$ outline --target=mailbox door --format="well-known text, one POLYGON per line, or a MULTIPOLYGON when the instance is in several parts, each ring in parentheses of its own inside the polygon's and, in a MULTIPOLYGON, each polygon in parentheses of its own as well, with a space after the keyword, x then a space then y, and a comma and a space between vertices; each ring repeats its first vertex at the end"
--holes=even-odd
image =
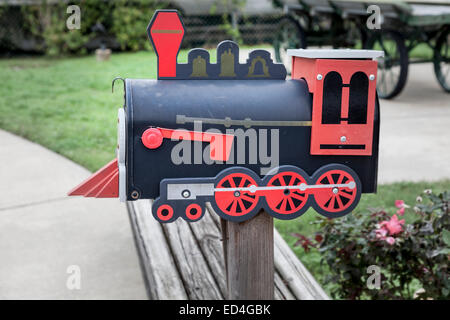
POLYGON ((311 141, 311 155, 372 155, 374 117, 376 94, 376 86, 377 62, 372 60, 342 60, 318 59, 316 65, 315 90, 313 100, 311 141))

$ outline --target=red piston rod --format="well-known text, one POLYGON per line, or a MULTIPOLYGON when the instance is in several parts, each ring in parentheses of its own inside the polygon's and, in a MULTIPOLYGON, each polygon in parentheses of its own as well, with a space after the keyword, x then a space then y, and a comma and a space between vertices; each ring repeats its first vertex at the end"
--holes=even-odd
POLYGON ((141 137, 143 145, 150 149, 156 149, 160 147, 164 138, 174 140, 184 140, 206 142, 210 143, 210 156, 211 160, 223 161, 227 161, 229 158, 234 137, 233 135, 225 134, 203 132, 191 131, 180 129, 171 129, 161 128, 150 128, 144 131, 141 137))

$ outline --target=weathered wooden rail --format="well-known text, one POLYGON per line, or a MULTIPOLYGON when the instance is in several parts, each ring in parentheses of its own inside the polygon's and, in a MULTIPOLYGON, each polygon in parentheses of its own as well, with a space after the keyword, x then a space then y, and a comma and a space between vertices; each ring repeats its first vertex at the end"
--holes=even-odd
MULTIPOLYGON (((127 203, 129 214, 149 298, 154 300, 177 299, 190 299, 194 300, 213 299, 223 299, 227 297, 227 290, 225 264, 223 254, 221 226, 219 217, 209 207, 205 215, 200 221, 193 223, 188 223, 181 219, 173 223, 162 225, 154 219, 151 213, 151 200, 141 200, 127 203)), ((274 254, 275 270, 274 281, 275 299, 291 300, 330 299, 309 272, 297 258, 276 230, 274 230, 274 254)))

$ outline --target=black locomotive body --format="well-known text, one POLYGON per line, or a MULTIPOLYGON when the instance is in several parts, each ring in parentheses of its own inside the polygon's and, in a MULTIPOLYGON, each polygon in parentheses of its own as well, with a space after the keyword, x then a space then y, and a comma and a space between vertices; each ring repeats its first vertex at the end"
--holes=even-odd
POLYGON ((376 193, 377 181, 379 125, 379 106, 375 88, 377 65, 375 59, 383 52, 366 50, 292 50, 292 79, 287 80, 285 67, 272 61, 269 53, 263 50, 252 51, 245 63, 239 63, 239 47, 233 41, 223 41, 217 48, 217 64, 210 63, 208 52, 200 48, 189 51, 187 64, 178 64, 176 58, 185 31, 176 11, 165 10, 156 13, 148 28, 148 33, 158 57, 158 80, 142 79, 125 79, 125 103, 119 114, 117 159, 103 168, 82 185, 73 190, 70 194, 100 197, 119 197, 121 201, 153 199, 152 214, 159 222, 171 222, 180 217, 188 221, 196 221, 202 217, 207 203, 223 218, 234 221, 247 220, 263 209, 271 215, 281 219, 292 219, 301 215, 311 206, 322 215, 333 218, 348 214, 356 207, 362 193, 376 193))
MULTIPOLYGON (((154 216, 161 221, 173 221, 178 217, 170 212, 185 212, 188 206, 194 203, 203 208, 206 201, 215 202, 213 192, 207 195, 184 199, 181 192, 196 193, 188 187, 197 184, 214 184, 221 173, 234 168, 248 169, 262 182, 266 176, 273 176, 277 170, 290 166, 303 170, 302 175, 313 185, 318 172, 328 165, 343 165, 353 171, 359 179, 362 193, 371 193, 376 191, 378 152, 379 108, 377 102, 375 106, 374 130, 371 156, 345 155, 311 155, 312 98, 305 80, 261 80, 257 81, 219 80, 209 82, 202 80, 142 80, 126 79, 126 155, 126 200, 165 198, 164 205, 168 202, 168 185, 179 184, 179 188, 173 189, 181 195, 170 202, 168 214, 170 218, 165 220, 163 214, 157 215, 159 200, 155 202, 154 216), (234 133, 232 149, 229 160, 211 160, 207 151, 210 143, 199 141, 185 141, 181 139, 165 139, 158 148, 151 150, 142 143, 142 135, 149 127, 168 128, 193 132, 207 132, 213 129, 221 133, 234 133), (264 144, 267 148, 262 155, 258 147, 264 144)), ((305 210, 297 210, 291 214, 274 213, 269 206, 266 210, 279 218, 290 219, 301 214, 305 210)), ((348 213, 355 206, 351 206, 330 214, 318 208, 319 212, 334 217, 348 213)), ((233 220, 247 219, 250 212, 242 216, 238 213, 233 220)), ((193 219, 186 218, 194 221, 201 216, 192 215, 193 219)), ((217 207, 216 212, 223 212, 217 207)), ((251 215, 258 211, 253 209, 251 215)))
MULTIPOLYGON (((159 182, 167 178, 214 177, 226 168, 237 166, 248 168, 263 177, 264 170, 277 163, 263 163, 259 155, 253 156, 249 154, 253 150, 261 144, 261 139, 267 139, 267 155, 271 157, 276 150, 271 150, 271 145, 278 144, 279 161, 278 166, 293 165, 302 169, 310 176, 322 166, 332 163, 343 164, 353 169, 361 180, 363 194, 376 192, 377 162, 378 156, 377 141, 373 145, 372 156, 346 156, 310 155, 312 108, 312 96, 308 91, 306 80, 262 80, 258 81, 220 80, 209 82, 201 80, 144 80, 126 79, 126 103, 125 108, 127 116, 127 200, 133 200, 137 198, 156 199, 159 195, 159 182), (221 132, 237 131, 232 149, 233 153, 228 161, 208 161, 205 150, 209 145, 204 142, 194 141, 185 144, 186 148, 181 150, 191 149, 191 154, 183 157, 180 161, 172 161, 174 147, 183 142, 176 139, 165 139, 159 148, 150 151, 142 142, 142 134, 150 127, 181 129, 195 132, 195 121, 199 121, 197 126, 204 131, 215 129, 221 132), (242 164, 243 154, 239 157, 236 152, 245 137, 245 160, 242 164), (239 120, 245 122, 240 125, 225 123, 228 118, 229 122, 239 120), (256 131, 256 141, 250 138, 254 131, 256 131), (202 152, 199 156, 194 154, 201 148, 202 152), (270 139, 279 139, 275 143, 270 139), (279 134, 273 134, 274 129, 279 134)), ((378 105, 376 103, 374 140, 378 139, 378 105)))

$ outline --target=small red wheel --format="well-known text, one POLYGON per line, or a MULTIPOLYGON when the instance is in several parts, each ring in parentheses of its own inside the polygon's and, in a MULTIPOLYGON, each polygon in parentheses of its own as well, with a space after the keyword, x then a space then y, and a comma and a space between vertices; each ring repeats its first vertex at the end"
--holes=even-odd
POLYGON ((167 204, 162 204, 164 205, 159 206, 157 210, 157 218, 161 220, 162 221, 166 221, 170 220, 173 216, 174 211, 173 210, 172 206, 171 206, 167 204))
POLYGON ((193 203, 186 207, 185 213, 187 218, 192 221, 196 220, 200 218, 202 214, 202 208, 199 204, 193 203))
POLYGON ((298 173, 291 171, 284 171, 276 174, 271 178, 267 184, 267 187, 299 186, 299 188, 298 189, 282 188, 271 190, 267 190, 265 194, 267 203, 271 210, 277 213, 289 215, 297 212, 303 208, 306 204, 308 199, 308 195, 306 191, 305 192, 307 183, 304 177, 303 177, 298 173), (305 189, 300 188, 305 186, 305 189))
POLYGON ((319 208, 329 213, 339 213, 349 208, 358 198, 359 201, 360 190, 358 190, 360 184, 356 181, 357 177, 355 178, 351 173, 341 169, 333 169, 323 172, 316 181, 316 185, 338 185, 333 187, 332 186, 328 187, 318 188, 313 189, 315 201, 319 208), (346 185, 344 186, 338 186, 340 185, 346 185))
POLYGON ((250 213, 257 205, 259 200, 259 195, 255 192, 236 190, 238 188, 248 188, 252 186, 257 187, 257 184, 253 178, 245 173, 235 172, 225 176, 217 183, 214 197, 217 206, 224 214, 236 217, 240 217, 250 213))

